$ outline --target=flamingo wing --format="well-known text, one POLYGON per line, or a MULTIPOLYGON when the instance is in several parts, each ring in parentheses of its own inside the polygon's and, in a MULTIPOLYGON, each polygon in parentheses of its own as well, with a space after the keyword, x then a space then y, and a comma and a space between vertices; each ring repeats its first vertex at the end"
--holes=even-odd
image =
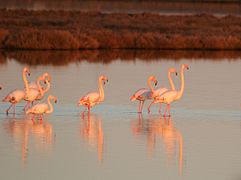
POLYGON ((166 88, 158 88, 158 89, 154 91, 153 95, 153 99, 154 98, 158 96, 160 96, 164 93, 168 91, 168 89, 166 88))
POLYGON ((26 93, 22 90, 14 90, 10 92, 3 100, 3 102, 9 102, 16 103, 20 101, 24 98, 25 94, 26 93))
POLYGON ((39 91, 36 89, 29 89, 29 95, 27 100, 29 101, 33 101, 36 100, 39 95, 39 91))
POLYGON ((27 111, 27 114, 31 113, 34 114, 41 114, 45 113, 48 109, 48 105, 44 103, 39 103, 41 104, 37 104, 35 105, 27 111))
POLYGON ((169 103, 173 102, 178 94, 178 91, 168 91, 166 92, 157 98, 160 100, 164 101, 164 103, 171 104, 169 103))
POLYGON ((89 105, 91 106, 98 103, 99 101, 100 103, 100 97, 99 93, 95 92, 90 92, 92 93, 89 93, 84 96, 80 99, 80 103, 83 105, 89 105))

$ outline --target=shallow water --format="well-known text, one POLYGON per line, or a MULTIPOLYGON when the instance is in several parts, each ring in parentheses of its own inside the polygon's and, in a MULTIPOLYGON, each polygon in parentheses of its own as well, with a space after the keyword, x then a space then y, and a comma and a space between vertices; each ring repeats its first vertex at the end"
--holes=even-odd
MULTIPOLYGON (((3 179, 67 179, 71 178, 94 179, 187 179, 240 179, 241 155, 241 88, 240 77, 241 57, 239 52, 212 53, 208 52, 193 52, 178 53, 169 51, 165 52, 160 51, 158 56, 150 56, 150 52, 135 52, 133 56, 126 56, 111 52, 89 52, 88 56, 77 56, 75 52, 70 52, 59 55, 60 52, 45 52, 2 52, 0 68, 0 84, 4 87, 0 92, 2 98, 11 90, 15 88, 23 88, 21 73, 24 66, 29 65, 31 73, 31 81, 35 80, 41 73, 48 71, 52 77, 52 82, 49 94, 55 95, 58 99, 54 113, 45 117, 43 122, 32 122, 30 117, 24 115, 22 111, 24 103, 18 104, 16 116, 10 113, 7 117, 4 112, 8 105, 0 103, 0 174, 3 179), (149 75, 156 75, 159 85, 168 86, 167 75, 168 68, 173 67, 178 69, 183 62, 189 64, 190 70, 185 72, 185 90, 183 98, 172 106, 172 118, 163 118, 157 112, 158 106, 152 107, 152 114, 148 116, 146 108, 150 102, 146 103, 142 115, 136 114, 137 102, 130 103, 129 98, 138 88, 147 86, 146 80, 149 75), (109 83, 105 85, 105 102, 93 108, 91 114, 83 117, 80 112, 84 109, 76 107, 79 97, 90 91, 97 90, 97 79, 100 74, 108 75, 109 83), (28 56, 32 61, 25 61, 28 56), (48 63, 52 58, 55 63, 48 63), (63 57, 58 61, 55 57, 63 57)), ((179 77, 173 77, 175 84, 179 89, 179 77)))

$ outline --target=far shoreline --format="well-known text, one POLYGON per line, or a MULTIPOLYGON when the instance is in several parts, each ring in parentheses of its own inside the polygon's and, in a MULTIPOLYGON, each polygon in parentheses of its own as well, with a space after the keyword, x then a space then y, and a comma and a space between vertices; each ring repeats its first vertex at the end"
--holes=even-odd
POLYGON ((142 49, 171 50, 241 50, 241 17, 231 15, 219 17, 209 14, 181 15, 161 15, 150 13, 131 14, 127 13, 117 13, 109 14, 98 12, 64 11, 43 10, 39 11, 19 10, 12 10, 0 9, 0 49, 13 50, 71 50, 94 49, 134 49, 138 50, 142 49))

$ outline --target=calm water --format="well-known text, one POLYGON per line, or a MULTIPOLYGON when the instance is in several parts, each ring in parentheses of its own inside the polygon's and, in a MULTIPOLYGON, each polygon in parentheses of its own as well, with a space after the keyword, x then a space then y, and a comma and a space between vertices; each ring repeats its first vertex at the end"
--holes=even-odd
MULTIPOLYGON (((183 179, 187 180, 200 179, 237 180, 241 178, 241 80, 241 54, 236 52, 149 52, 124 52, 120 53, 91 51, 87 53, 73 52, 24 52, 19 52, 2 52, 0 57, 0 83, 4 88, 0 93, 2 99, 11 89, 23 87, 21 72, 24 66, 29 65, 31 73, 30 80, 34 80, 43 72, 48 71, 52 76, 52 82, 49 94, 55 95, 58 99, 54 113, 45 117, 43 123, 33 122, 21 112, 25 103, 18 104, 16 116, 10 115, 6 116, 4 111, 9 105, 0 103, 0 169, 1 179, 67 179, 71 179, 183 179), (173 67, 178 69, 182 63, 189 63, 190 71, 185 71, 185 90, 183 98, 172 106, 172 118, 166 118, 160 117, 157 112, 158 107, 153 107, 151 115, 147 115, 146 102, 142 116, 136 113, 137 102, 131 103, 128 99, 136 89, 147 86, 146 80, 149 75, 156 75, 159 85, 168 86, 167 75, 168 68, 173 67), (90 116, 81 116, 82 109, 76 106, 79 97, 90 91, 97 90, 97 79, 100 74, 106 74, 109 78, 109 83, 104 87, 106 95, 104 103, 92 109, 90 116)), ((179 89, 179 77, 174 77, 175 83, 179 89)))

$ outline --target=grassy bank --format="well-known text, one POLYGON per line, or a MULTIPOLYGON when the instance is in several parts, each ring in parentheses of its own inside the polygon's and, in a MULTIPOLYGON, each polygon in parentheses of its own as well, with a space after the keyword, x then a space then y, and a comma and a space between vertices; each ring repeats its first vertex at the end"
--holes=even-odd
POLYGON ((126 14, 122 13, 116 14, 105 14, 97 12, 58 11, 38 11, 16 10, 0 10, 0 48, 5 49, 25 49, 38 50, 42 49, 57 50, 95 49, 192 49, 227 50, 225 49, 241 50, 241 17, 228 16, 222 17, 216 17, 209 14, 177 16, 166 16, 146 13, 138 14, 126 14))

